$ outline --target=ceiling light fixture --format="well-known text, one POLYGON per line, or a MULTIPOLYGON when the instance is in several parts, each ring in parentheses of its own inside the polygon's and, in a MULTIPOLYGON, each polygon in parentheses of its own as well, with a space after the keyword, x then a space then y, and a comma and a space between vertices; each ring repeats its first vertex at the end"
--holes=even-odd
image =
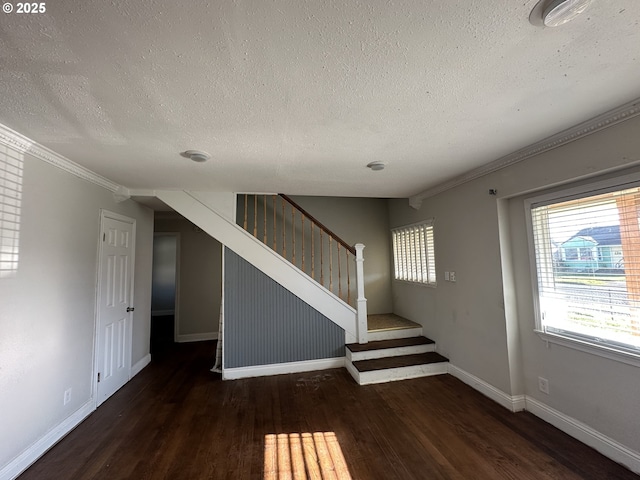
POLYGON ((373 171, 380 171, 384 169, 385 168, 385 164, 381 162, 377 161, 375 161, 368 164, 367 163, 367 167, 371 169, 373 171))
POLYGON ((197 150, 188 150, 179 154, 186 158, 188 158, 195 162, 200 163, 205 162, 211 158, 211 155, 205 152, 197 150))
POLYGON ((541 0, 533 9, 530 16, 530 22, 537 26, 558 27, 572 20, 582 13, 590 4, 593 0, 541 0))

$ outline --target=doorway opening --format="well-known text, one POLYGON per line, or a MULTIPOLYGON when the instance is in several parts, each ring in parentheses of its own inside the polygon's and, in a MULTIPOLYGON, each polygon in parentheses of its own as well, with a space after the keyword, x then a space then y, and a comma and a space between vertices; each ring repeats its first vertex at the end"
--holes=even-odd
POLYGON ((170 349, 176 340, 176 329, 179 306, 179 269, 180 233, 155 233, 153 245, 151 322, 150 343, 150 352, 152 356, 158 356, 170 349))
POLYGON ((154 218, 154 238, 152 280, 152 309, 150 340, 150 349, 153 360, 159 360, 170 355, 184 343, 216 340, 218 336, 220 311, 222 302, 222 246, 218 241, 181 215, 173 211, 156 211, 154 218))

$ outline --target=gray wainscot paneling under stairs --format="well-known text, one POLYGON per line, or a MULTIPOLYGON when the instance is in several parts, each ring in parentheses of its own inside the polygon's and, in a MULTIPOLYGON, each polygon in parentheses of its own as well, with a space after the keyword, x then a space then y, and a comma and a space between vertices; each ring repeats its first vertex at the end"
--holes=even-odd
POLYGON ((224 368, 234 368, 341 357, 345 357, 345 335, 344 330, 229 249, 225 247, 224 312, 224 368))

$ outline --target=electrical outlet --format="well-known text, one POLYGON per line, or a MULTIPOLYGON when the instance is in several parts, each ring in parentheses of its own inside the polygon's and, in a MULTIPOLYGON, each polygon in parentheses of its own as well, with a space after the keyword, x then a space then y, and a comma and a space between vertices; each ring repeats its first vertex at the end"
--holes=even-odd
POLYGON ((63 404, 66 405, 71 401, 71 396, 72 390, 73 389, 69 388, 64 392, 64 397, 63 404))
POLYGON ((450 277, 450 281, 452 282, 456 282, 456 272, 452 271, 451 270, 449 277, 450 277))
POLYGON ((546 378, 540 377, 538 377, 539 390, 544 393, 548 395, 549 393, 549 382, 546 378))

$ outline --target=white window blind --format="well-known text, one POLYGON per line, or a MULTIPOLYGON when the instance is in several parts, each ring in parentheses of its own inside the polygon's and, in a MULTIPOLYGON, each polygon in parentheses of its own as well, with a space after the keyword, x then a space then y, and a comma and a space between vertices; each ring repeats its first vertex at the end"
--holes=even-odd
POLYGON ((425 284, 435 284, 436 280, 433 227, 432 221, 398 228, 392 230, 392 240, 394 256, 394 279, 425 284))
POLYGON ((546 332, 624 352, 640 354, 640 189, 636 187, 583 196, 553 203, 533 204, 531 212, 539 308, 539 328, 546 332))
POLYGON ((22 188, 23 164, 22 155, 6 147, 0 147, 0 278, 5 278, 15 276, 18 268, 19 254, 19 235, 22 188))

